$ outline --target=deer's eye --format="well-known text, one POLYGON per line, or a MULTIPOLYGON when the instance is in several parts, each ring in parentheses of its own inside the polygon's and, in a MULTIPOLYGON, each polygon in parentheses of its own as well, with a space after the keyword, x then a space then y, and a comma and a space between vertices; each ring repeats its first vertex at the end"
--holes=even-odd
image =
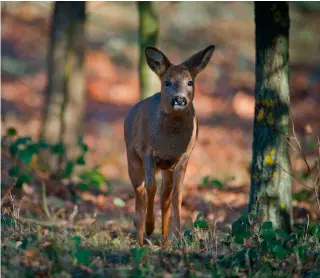
POLYGON ((166 82, 165 80, 165 86, 168 87, 169 87, 173 84, 171 82, 167 80, 166 82))
POLYGON ((193 81, 190 81, 186 84, 189 86, 193 86, 193 81))

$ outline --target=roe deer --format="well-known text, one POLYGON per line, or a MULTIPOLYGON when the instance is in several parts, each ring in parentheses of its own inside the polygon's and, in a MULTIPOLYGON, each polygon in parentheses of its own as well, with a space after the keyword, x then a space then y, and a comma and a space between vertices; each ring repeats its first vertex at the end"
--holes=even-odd
POLYGON ((157 187, 155 179, 156 170, 161 170, 162 175, 161 198, 162 222, 162 234, 164 245, 168 239, 168 225, 170 213, 170 206, 172 201, 174 216, 174 227, 176 232, 180 233, 180 220, 182 196, 182 185, 190 154, 195 144, 198 134, 198 125, 195 111, 192 103, 194 96, 194 80, 197 74, 206 67, 209 62, 215 47, 212 45, 197 53, 180 65, 173 65, 163 53, 154 47, 146 47, 145 52, 148 65, 158 76, 161 82, 161 92, 156 94, 141 101, 131 108, 125 120, 124 127, 124 133, 126 145, 129 177, 134 188, 136 196, 136 212, 134 222, 137 232, 138 245, 143 246, 143 238, 144 226, 148 235, 152 234, 155 228, 154 199, 157 187))

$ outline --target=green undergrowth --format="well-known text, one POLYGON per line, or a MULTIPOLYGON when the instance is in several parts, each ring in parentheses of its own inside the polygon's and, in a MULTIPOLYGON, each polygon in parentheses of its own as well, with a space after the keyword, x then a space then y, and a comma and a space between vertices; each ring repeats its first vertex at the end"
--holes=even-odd
POLYGON ((194 221, 194 226, 192 230, 184 231, 180 238, 173 238, 167 247, 161 246, 161 241, 154 239, 147 239, 143 248, 137 247, 133 234, 128 234, 119 236, 112 231, 104 230, 101 225, 70 229, 57 228, 53 226, 43 226, 25 221, 11 216, 2 216, 2 277, 38 277, 42 276, 61 277, 164 277, 165 273, 169 277, 292 277, 296 275, 300 277, 320 277, 320 225, 315 222, 294 225, 294 232, 290 235, 282 230, 273 228, 271 222, 262 223, 259 231, 254 233, 247 214, 242 216, 229 227, 221 230, 204 218, 201 212, 194 221))
MULTIPOLYGON (((66 160, 66 147, 63 143, 51 144, 42 140, 34 140, 30 137, 19 136, 17 131, 13 128, 8 128, 6 135, 1 137, 1 149, 4 156, 11 161, 11 165, 8 170, 8 178, 0 185, 4 188, 14 184, 13 188, 20 190, 24 183, 33 183, 37 180, 38 182, 44 181, 35 173, 40 172, 49 175, 51 179, 58 180, 66 184, 71 181, 75 181, 76 189, 80 192, 92 190, 100 190, 103 186, 108 189, 103 191, 106 195, 112 193, 112 186, 110 183, 99 170, 99 165, 87 167, 86 155, 89 151, 88 147, 83 141, 82 137, 78 138, 77 146, 79 150, 79 154, 77 158, 73 160, 66 160), (40 159, 41 155, 45 154, 45 157, 55 157, 63 161, 60 166, 60 170, 53 173, 46 159, 40 159), (75 167, 81 167, 81 171, 75 172, 75 167)), ((79 196, 75 196, 76 200, 79 196)))
MULTIPOLYGON (((43 150, 47 150, 50 155, 64 155, 66 149, 62 144, 50 145, 42 141, 35 141, 28 137, 19 137, 15 129, 8 129, 6 134, 2 139, 2 152, 8 156, 8 176, 2 178, 2 190, 11 194, 3 194, 5 201, 1 215, 1 277, 260 277, 320 277, 320 225, 315 222, 295 224, 292 233, 288 234, 283 230, 274 228, 271 222, 265 222, 254 226, 249 214, 244 214, 229 226, 218 228, 215 222, 209 222, 201 212, 193 221, 193 228, 182 232, 179 238, 172 236, 170 242, 166 247, 162 246, 159 235, 146 238, 144 248, 138 248, 134 236, 118 221, 118 229, 108 230, 98 220, 81 228, 70 225, 63 226, 55 225, 54 221, 47 223, 36 220, 25 219, 21 216, 16 202, 8 197, 22 189, 24 183, 35 185, 34 179, 38 178, 34 171, 46 171, 50 173, 50 169, 41 169, 37 159, 43 150)), ((106 184, 106 180, 97 168, 83 170, 77 177, 76 190, 81 191, 96 190, 106 184)), ((80 137, 78 143, 82 151, 76 161, 67 161, 56 179, 69 179, 73 174, 76 165, 86 165, 86 154, 89 150, 80 137)), ((225 185, 220 181, 206 176, 202 183, 206 188, 221 188, 225 185)), ((120 208, 125 206, 125 202, 119 198, 114 198, 114 205, 120 208)), ((303 199, 302 192, 297 198, 303 199)), ((103 194, 111 194, 110 190, 103 194)), ((133 219, 127 219, 131 224, 133 219)))

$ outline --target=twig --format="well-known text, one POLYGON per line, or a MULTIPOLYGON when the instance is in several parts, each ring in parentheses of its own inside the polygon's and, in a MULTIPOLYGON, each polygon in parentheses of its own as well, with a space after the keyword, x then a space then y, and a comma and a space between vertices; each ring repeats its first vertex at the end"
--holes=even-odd
POLYGON ((69 217, 69 221, 72 222, 77 214, 78 212, 78 207, 76 204, 73 209, 73 211, 69 217))
POLYGON ((54 219, 55 219, 59 218, 57 217, 60 216, 60 213, 61 215, 64 211, 65 213, 65 208, 61 207, 63 208, 61 208, 55 213, 54 214, 54 219))
POLYGON ((292 130, 294 137, 294 138, 298 145, 301 156, 303 159, 308 169, 308 172, 310 175, 311 171, 310 167, 306 159, 306 157, 302 150, 300 142, 297 137, 296 132, 295 134, 295 129, 294 124, 292 119, 293 119, 292 113, 290 108, 289 110, 292 126, 292 130))
POLYGON ((314 190, 318 206, 319 212, 320 214, 320 204, 318 192, 317 188, 318 178, 319 180, 319 175, 320 173, 318 172, 317 176, 314 183, 314 190))
POLYGON ((46 215, 47 215, 48 219, 52 219, 52 216, 48 206, 46 195, 46 191, 44 182, 42 181, 41 180, 42 190, 43 204, 43 208, 46 215))
MULTIPOLYGON (((317 165, 318 167, 318 173, 314 183, 314 189, 315 193, 318 206, 319 212, 320 214, 320 204, 318 192, 318 183, 320 172, 320 141, 319 136, 317 136, 318 146, 318 154, 319 156, 317 165)), ((319 183, 320 185, 320 182, 319 183)))
POLYGON ((76 229, 76 226, 72 225, 65 220, 55 221, 56 220, 42 221, 34 219, 24 218, 23 221, 30 223, 36 224, 41 226, 48 227, 54 226, 58 228, 65 227, 63 228, 76 229))
POLYGON ((305 184, 296 177, 291 173, 286 170, 278 163, 277 164, 279 167, 293 178, 302 185, 311 190, 313 190, 313 188, 305 184))
POLYGON ((13 181, 12 183, 4 195, 1 200, 1 208, 5 200, 9 195, 15 186, 15 184, 13 181))
POLYGON ((219 200, 221 201, 230 209, 235 213, 239 214, 239 212, 237 212, 227 203, 221 199, 217 194, 219 190, 218 188, 216 191, 216 192, 213 193, 217 195, 215 196, 218 196, 219 200))

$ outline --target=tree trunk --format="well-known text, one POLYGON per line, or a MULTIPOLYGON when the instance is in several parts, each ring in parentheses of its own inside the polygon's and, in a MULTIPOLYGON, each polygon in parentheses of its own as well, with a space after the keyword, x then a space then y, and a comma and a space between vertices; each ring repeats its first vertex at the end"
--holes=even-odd
POLYGON ((49 52, 48 57, 48 82, 44 115, 44 119, 41 134, 41 139, 52 145, 62 143, 65 145, 65 153, 56 155, 46 151, 41 154, 41 160, 47 163, 52 173, 56 174, 61 171, 65 161, 75 159, 78 154, 77 150, 78 146, 77 141, 83 130, 84 110, 86 97, 84 78, 84 64, 85 32, 84 28, 85 18, 85 2, 59 2, 55 2, 51 31, 49 52))
POLYGON ((148 67, 144 51, 147 46, 156 46, 158 39, 158 18, 155 10, 151 1, 140 1, 137 2, 139 14, 139 36, 140 46, 139 69, 139 77, 140 85, 141 99, 148 97, 156 93, 156 87, 157 77, 148 67))
MULTIPOLYGON (((46 101, 44 109, 44 119, 40 136, 42 140, 44 140, 50 144, 56 144, 62 141, 61 135, 62 133, 62 128, 63 110, 65 99, 65 63, 67 54, 68 38, 68 31, 70 24, 70 18, 68 12, 69 2, 55 2, 53 15, 51 25, 50 43, 48 55, 48 84, 46 90, 46 101)), ((57 155, 51 155, 46 151, 41 154, 42 159, 41 160, 47 164, 52 172, 57 172, 59 169, 59 163, 62 158, 57 155)))
POLYGON ((269 219, 276 228, 281 228, 289 232, 291 231, 292 208, 291 201, 291 185, 292 181, 290 176, 291 168, 289 153, 288 135, 290 118, 289 115, 290 104, 289 85, 289 57, 288 53, 289 45, 289 8, 287 2, 255 2, 256 46, 256 78, 255 97, 256 103, 255 110, 253 140, 253 153, 251 175, 251 190, 250 195, 249 210, 255 217, 258 224, 269 219))
POLYGON ((75 160, 80 154, 80 150, 78 142, 78 138, 83 134, 83 128, 86 99, 85 80, 84 57, 86 43, 85 28, 85 2, 72 2, 72 9, 70 15, 71 25, 67 55, 66 60, 66 70, 65 74, 66 84, 66 94, 63 118, 62 140, 66 148, 66 159, 69 161, 75 160))

